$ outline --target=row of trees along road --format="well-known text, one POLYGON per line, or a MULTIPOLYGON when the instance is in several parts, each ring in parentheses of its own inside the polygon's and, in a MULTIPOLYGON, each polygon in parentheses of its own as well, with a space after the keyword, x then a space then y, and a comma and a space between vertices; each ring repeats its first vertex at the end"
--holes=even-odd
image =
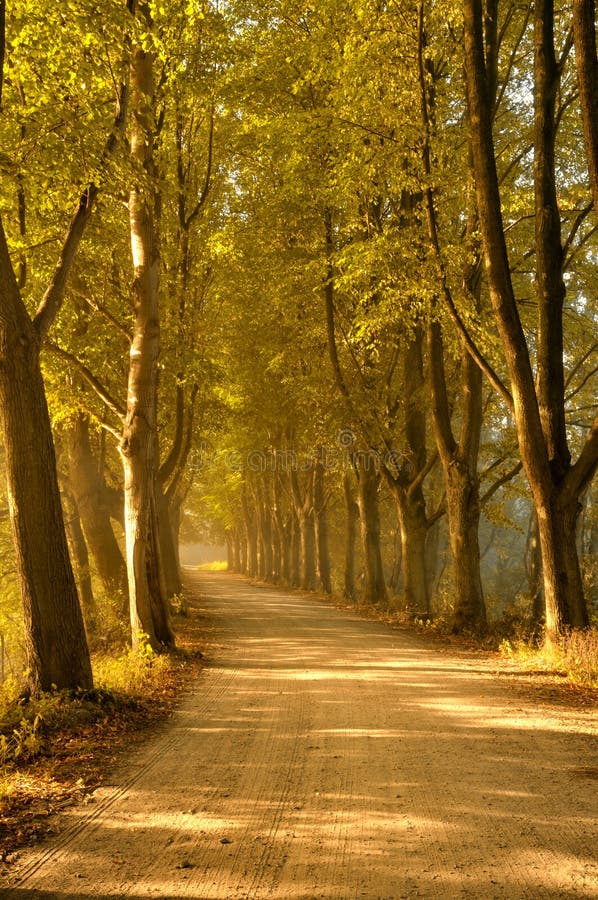
POLYGON ((488 616, 481 570, 480 522, 507 516, 507 506, 531 512, 528 545, 535 615, 552 641, 565 629, 590 623, 579 550, 591 558, 598 530, 591 483, 598 463, 595 197, 598 189, 598 71, 593 0, 580 0, 557 10, 550 4, 392 2, 230 2, 110 0, 100 15, 88 0, 65 4, 1 3, 0 409, 14 554, 1 545, 4 572, 3 622, 14 620, 13 568, 23 601, 26 659, 32 688, 91 686, 89 643, 105 628, 105 597, 130 623, 131 640, 162 649, 175 644, 169 606, 181 590, 178 544, 180 522, 197 520, 228 539, 232 566, 252 575, 330 592, 339 580, 346 595, 373 603, 399 603, 413 614, 428 615, 437 609, 438 563, 445 535, 451 559, 448 605, 455 630, 484 628, 488 616), (387 536, 396 526, 392 572, 385 566, 387 536))

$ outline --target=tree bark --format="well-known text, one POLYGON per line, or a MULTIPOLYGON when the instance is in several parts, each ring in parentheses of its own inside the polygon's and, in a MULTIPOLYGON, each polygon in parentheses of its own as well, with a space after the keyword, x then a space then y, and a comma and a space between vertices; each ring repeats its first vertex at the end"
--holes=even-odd
POLYGON ((415 614, 427 616, 430 612, 430 601, 428 587, 426 541, 429 525, 425 512, 423 493, 418 490, 413 495, 395 480, 388 479, 390 489, 395 501, 401 535, 403 586, 403 598, 406 609, 415 614))
POLYGON ((167 602, 173 597, 181 594, 183 589, 176 539, 172 527, 172 521, 169 502, 163 488, 161 477, 156 480, 156 493, 157 525, 159 532, 160 556, 162 572, 165 586, 165 594, 167 602))
POLYGON ((345 551, 344 574, 344 587, 343 594, 345 598, 354 602, 357 595, 355 579, 355 546, 359 516, 359 507, 355 499, 355 492, 352 473, 348 470, 343 477, 343 485, 345 504, 345 551))
POLYGON ((480 511, 479 500, 479 486, 477 475, 466 466, 461 466, 455 461, 447 473, 446 482, 446 502, 449 525, 449 536, 453 565, 452 571, 455 594, 455 606, 452 629, 456 634, 468 629, 483 629, 486 624, 486 613, 480 567, 479 528, 480 511))
POLYGON ((291 475, 291 482, 296 513, 298 521, 300 544, 300 585, 303 590, 312 591, 316 590, 317 583, 316 568, 316 555, 313 484, 313 471, 311 467, 306 474, 304 491, 302 495, 296 470, 292 468, 291 475))
POLYGON ((444 474, 450 545, 452 553, 455 600, 453 631, 458 633, 466 629, 478 629, 486 626, 486 613, 480 567, 479 529, 480 505, 477 464, 482 422, 482 373, 466 351, 462 353, 461 371, 462 403, 461 432, 459 442, 455 441, 450 416, 448 394, 445 381, 443 341, 439 322, 431 321, 428 327, 428 352, 431 377, 432 408, 434 431, 444 474))
POLYGON ((133 52, 131 68, 131 154, 134 182, 129 199, 129 209, 134 277, 133 294, 135 317, 130 357, 126 416, 120 447, 124 467, 125 523, 132 643, 136 648, 143 634, 154 649, 173 646, 174 638, 169 618, 165 586, 160 565, 159 531, 156 499, 158 470, 156 424, 158 365, 160 334, 158 299, 159 265, 159 248, 154 219, 153 148, 155 133, 153 105, 154 101, 153 63, 152 52, 137 46, 133 52))
POLYGON ((97 572, 106 591, 110 594, 116 590, 123 597, 123 604, 127 602, 128 590, 126 564, 112 528, 110 513, 110 507, 105 484, 99 470, 98 461, 93 454, 89 434, 89 423, 85 414, 77 414, 72 420, 65 432, 65 438, 68 452, 70 473, 69 481, 79 513, 89 548, 92 554, 97 572))
POLYGON ((315 533, 317 568, 319 587, 324 593, 328 594, 332 593, 330 559, 328 535, 327 510, 327 502, 324 489, 324 467, 320 458, 314 462, 314 474, 313 491, 315 526, 315 533))
POLYGON ((389 581, 389 588, 395 593, 399 593, 399 589, 402 577, 402 546, 400 525, 399 523, 394 535, 394 556, 391 575, 389 581))
POLYGON ((255 524, 255 515, 252 510, 247 494, 245 485, 242 490, 241 501, 243 513, 243 518, 247 542, 247 574, 251 577, 256 577, 258 570, 258 551, 257 536, 255 524))
POLYGON ((303 590, 310 591, 315 591, 317 586, 316 567, 316 558, 315 527, 314 516, 313 511, 302 511, 299 515, 301 566, 301 578, 300 585, 303 590))
POLYGON ((9 507, 23 601, 26 651, 30 685, 33 691, 92 686, 91 666, 77 590, 69 555, 57 477, 55 452, 39 361, 40 340, 23 304, 11 264, 3 228, 0 221, 0 421, 5 444, 9 507))
POLYGON ((271 582, 275 581, 273 567, 274 561, 273 554, 272 531, 272 525, 269 504, 265 485, 261 479, 257 485, 256 502, 259 525, 260 547, 260 555, 261 559, 260 574, 265 581, 271 582))
POLYGON ((544 616, 544 605, 542 591, 542 566, 540 542, 537 517, 535 511, 531 511, 526 552, 526 566, 528 581, 528 590, 530 598, 530 607, 531 619, 534 626, 538 626, 542 623, 544 616))
POLYGON ((554 59, 552 3, 543 0, 534 6, 535 26, 534 80, 535 84, 535 149, 536 251, 538 268, 537 289, 539 312, 538 341, 538 394, 536 389, 530 356, 513 291, 501 207, 489 105, 489 88, 484 56, 483 25, 484 17, 481 0, 464 0, 465 71, 472 154, 478 206, 490 296, 511 381, 512 403, 520 454, 533 497, 537 515, 542 554, 547 640, 554 640, 566 626, 585 626, 588 621, 574 537, 563 529, 563 522, 574 526, 579 512, 579 498, 598 466, 598 416, 594 420, 577 462, 571 467, 566 439, 563 435, 564 395, 561 391, 562 343, 562 253, 560 249, 560 220, 555 190, 554 151, 555 128, 554 103, 560 73, 554 59), (553 373, 557 390, 549 373, 553 373))
POLYGON ((247 564, 248 544, 244 526, 239 526, 239 534, 238 538, 239 542, 239 569, 240 573, 246 575, 247 573, 247 564))
POLYGON ((285 514, 279 473, 275 472, 273 478, 273 530, 276 530, 278 544, 279 562, 278 578, 285 584, 289 584, 291 579, 291 556, 290 533, 290 524, 285 514))
POLYGON ((65 523, 68 539, 75 568, 76 577, 87 634, 93 633, 97 625, 97 611, 93 589, 91 574, 89 553, 76 502, 69 486, 63 486, 63 503, 65 510, 65 523))
POLYGON ((296 511, 292 510, 291 514, 290 535, 290 583, 292 587, 299 587, 301 582, 301 546, 299 520, 296 511))
POLYGON ((365 580, 362 601, 368 605, 386 604, 388 600, 382 561, 380 541, 380 521, 378 503, 378 494, 380 475, 375 455, 371 452, 356 452, 355 457, 355 466, 358 483, 358 502, 360 521, 360 529, 364 560, 365 580))
POLYGON ((431 611, 426 566, 426 537, 429 525, 423 488, 423 481, 430 468, 426 443, 426 424, 424 398, 425 386, 423 361, 424 329, 418 324, 413 334, 405 343, 403 362, 405 458, 397 472, 385 464, 383 471, 396 504, 401 533, 403 576, 403 595, 406 608, 414 613, 426 615, 431 611))
POLYGON ((595 214, 598 209, 598 58, 596 42, 596 19, 595 0, 573 0, 573 18, 575 49, 582 119, 587 160, 595 214))

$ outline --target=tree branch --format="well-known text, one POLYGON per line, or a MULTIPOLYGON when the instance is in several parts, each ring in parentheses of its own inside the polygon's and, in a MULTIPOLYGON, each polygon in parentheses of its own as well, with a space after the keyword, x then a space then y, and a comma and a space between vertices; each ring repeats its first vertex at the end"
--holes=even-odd
POLYGON ((570 468, 563 482, 563 492, 570 497, 577 497, 594 476, 598 465, 598 414, 596 414, 586 441, 579 457, 575 464, 570 468))
POLYGON ((47 339, 44 346, 53 353, 71 364, 102 400, 109 409, 120 419, 124 421, 126 413, 125 408, 119 404, 86 365, 73 354, 62 348, 56 343, 50 339, 47 339))
POLYGON ((207 199, 210 190, 213 162, 214 113, 214 107, 213 103, 210 109, 210 114, 208 138, 208 150, 205 180, 200 196, 196 205, 187 218, 185 224, 186 231, 191 225, 202 209, 207 199))
MULTIPOLYGON (((93 179, 80 196, 77 208, 71 220, 52 279, 39 306, 33 321, 34 325, 42 341, 46 337, 59 311, 64 298, 66 283, 87 224, 100 189, 93 179)), ((112 126, 101 155, 97 171, 98 179, 102 177, 108 162, 118 145, 119 137, 123 134, 126 122, 129 91, 128 81, 124 81, 120 88, 115 117, 112 126)))
POLYGON ((480 498, 480 506, 485 505, 498 490, 502 486, 514 478, 522 468, 522 462, 518 461, 515 465, 494 482, 480 498))

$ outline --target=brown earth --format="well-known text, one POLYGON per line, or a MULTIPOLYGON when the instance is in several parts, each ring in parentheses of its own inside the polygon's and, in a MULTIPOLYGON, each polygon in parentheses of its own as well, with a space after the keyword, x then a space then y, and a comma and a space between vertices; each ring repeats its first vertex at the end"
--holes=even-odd
POLYGON ((0 895, 7 898, 169 898, 302 900, 356 898, 466 897, 489 898, 598 897, 598 762, 596 708, 571 707, 513 684, 493 657, 442 647, 307 596, 252 585, 238 576, 193 575, 203 596, 198 621, 209 638, 206 665, 174 717, 95 792, 90 802, 63 813, 61 832, 10 868, 0 895))

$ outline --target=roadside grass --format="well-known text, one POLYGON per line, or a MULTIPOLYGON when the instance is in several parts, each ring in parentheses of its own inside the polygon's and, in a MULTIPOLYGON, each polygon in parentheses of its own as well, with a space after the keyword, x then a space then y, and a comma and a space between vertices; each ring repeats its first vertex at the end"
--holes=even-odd
POLYGON ((214 561, 200 564, 193 568, 199 571, 212 571, 210 572, 226 571, 228 568, 228 563, 225 561, 214 561))
POLYGON ((198 671, 201 657, 200 644, 189 620, 179 621, 181 631, 186 627, 192 631, 179 642, 184 649, 167 654, 155 654, 146 643, 139 651, 128 650, 112 655, 106 652, 94 653, 92 658, 95 688, 90 691, 57 691, 29 697, 14 678, 8 678, 0 688, 0 863, 6 863, 20 846, 33 843, 52 830, 51 815, 66 806, 89 797, 119 756, 141 741, 149 729, 168 717, 185 687, 198 671))
POLYGON ((528 639, 504 639, 498 648, 503 654, 524 668, 530 670, 541 670, 547 673, 565 677, 573 684, 598 690, 598 629, 594 627, 586 630, 574 629, 564 634, 558 642, 540 645, 528 639))
POLYGON ((517 609, 510 610, 502 619, 491 622, 484 633, 469 631, 458 634, 452 633, 452 610, 449 603, 432 616, 417 616, 396 607, 397 598, 392 597, 388 606, 370 606, 349 601, 338 594, 327 595, 317 593, 319 598, 363 617, 385 622, 392 627, 403 629, 449 646, 454 646, 496 654, 510 661, 526 674, 559 679, 594 696, 598 688, 598 627, 594 624, 588 629, 571 629, 557 643, 549 645, 539 642, 537 631, 517 609))

